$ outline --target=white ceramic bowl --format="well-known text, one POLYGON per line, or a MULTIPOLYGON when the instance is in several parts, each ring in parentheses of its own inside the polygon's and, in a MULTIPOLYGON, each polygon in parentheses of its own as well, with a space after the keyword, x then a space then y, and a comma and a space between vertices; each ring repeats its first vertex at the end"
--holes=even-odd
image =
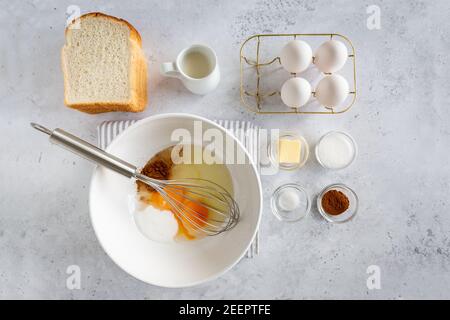
MULTIPOLYGON (((128 208, 128 196, 136 191, 134 182, 107 169, 99 167, 94 171, 90 188, 90 208, 92 224, 98 239, 105 251, 118 266, 133 276, 147 283, 164 287, 184 287, 196 285, 220 276, 230 269, 243 257, 254 238, 259 224, 262 207, 262 196, 261 183, 255 166, 250 159, 249 154, 245 150, 246 164, 228 165, 233 180, 234 196, 241 209, 241 219, 235 228, 220 235, 199 240, 173 244, 153 242, 140 233, 128 208)), ((108 147, 107 151, 138 166, 142 166, 158 151, 175 143, 170 140, 173 130, 183 128, 192 133, 194 129, 194 121, 201 121, 203 131, 210 128, 216 128, 229 136, 225 129, 211 121, 201 117, 185 114, 162 114, 143 119, 131 126, 118 136, 108 147)), ((243 145, 233 137, 239 150, 244 150, 243 145)))

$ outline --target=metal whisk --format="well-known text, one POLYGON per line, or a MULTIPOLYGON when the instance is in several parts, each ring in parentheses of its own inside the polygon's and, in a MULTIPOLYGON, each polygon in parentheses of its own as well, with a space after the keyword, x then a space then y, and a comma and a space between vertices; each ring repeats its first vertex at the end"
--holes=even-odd
POLYGON ((223 187, 209 180, 194 178, 190 178, 167 180, 162 180, 151 178, 140 173, 137 167, 108 153, 101 149, 59 128, 51 130, 35 123, 31 123, 32 127, 50 136, 50 141, 63 147, 99 165, 103 166, 129 178, 133 178, 148 185, 159 193, 170 206, 174 213, 187 229, 197 234, 216 235, 231 229, 237 224, 240 214, 238 205, 231 194, 223 187))

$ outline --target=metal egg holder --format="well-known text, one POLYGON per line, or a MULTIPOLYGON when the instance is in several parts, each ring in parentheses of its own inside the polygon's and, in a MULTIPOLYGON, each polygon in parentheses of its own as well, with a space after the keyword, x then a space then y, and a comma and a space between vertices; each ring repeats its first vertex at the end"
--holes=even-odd
MULTIPOLYGON (((346 37, 342 35, 333 33, 327 33, 323 34, 259 34, 247 38, 241 46, 240 53, 240 94, 242 104, 249 110, 258 114, 338 114, 343 113, 350 109, 354 103, 357 95, 356 76, 355 50, 350 40, 346 37), (349 95, 352 96, 348 104, 342 107, 328 107, 321 105, 324 110, 317 110, 305 111, 304 107, 296 108, 289 108, 289 110, 280 110, 279 104, 270 106, 264 103, 267 97, 280 96, 280 90, 265 92, 261 91, 262 68, 272 65, 277 62, 281 65, 280 57, 278 56, 266 62, 260 62, 261 47, 263 42, 262 39, 273 38, 275 37, 283 37, 288 38, 286 42, 290 40, 302 37, 309 37, 318 38, 322 37, 331 39, 336 38, 342 39, 350 50, 348 57, 351 61, 352 67, 353 89, 350 89, 349 95), (246 90, 246 85, 244 79, 244 70, 245 66, 249 66, 255 69, 256 75, 256 91, 251 91, 246 90), (256 39, 256 48, 255 59, 249 58, 242 53, 246 49, 246 45, 253 39, 256 39), (254 98, 254 104, 248 103, 249 97, 254 98)), ((315 91, 312 91, 312 96, 315 97, 315 91)), ((298 76, 294 72, 292 76, 298 76)), ((323 73, 328 76, 331 73, 323 73)))
MULTIPOLYGON (((349 39, 339 34, 267 34, 263 35, 255 35, 245 40, 241 47, 240 54, 240 91, 241 101, 247 109, 258 114, 338 114, 343 113, 350 109, 355 102, 357 93, 356 86, 356 74, 355 51, 353 46, 349 39), (345 67, 338 72, 349 82, 349 95, 341 106, 327 107, 320 104, 315 96, 316 89, 312 89, 312 96, 316 99, 311 99, 306 105, 299 108, 291 108, 284 105, 281 99, 280 89, 272 88, 264 88, 267 82, 262 83, 263 78, 272 77, 272 84, 287 80, 283 77, 297 76, 296 72, 291 74, 285 71, 279 72, 282 67, 280 58, 264 51, 270 58, 261 61, 263 43, 268 49, 273 50, 277 46, 269 46, 270 42, 265 40, 276 37, 281 37, 280 45, 294 39, 312 37, 321 42, 338 38, 345 44, 348 50, 348 57, 345 67), (255 81, 249 82, 244 74, 248 69, 251 75, 256 77, 255 81), (268 104, 274 100, 268 98, 278 96, 276 103, 268 104), (274 76, 280 76, 279 81, 275 81, 274 76), (308 105, 313 110, 304 109, 308 105), (255 48, 250 47, 249 43, 254 44, 255 48), (347 80, 353 78, 353 84, 347 80), (269 67, 277 65, 275 69, 269 67), (348 71, 344 76, 343 71, 348 71), (253 84, 251 91, 250 84, 253 84), (251 52, 256 54, 247 54, 251 52)), ((276 188, 272 195, 270 202, 272 212, 279 220, 291 222, 300 220, 308 215, 312 206, 312 201, 306 189, 297 184, 293 183, 289 179, 289 183, 282 184, 276 188), (301 198, 300 205, 291 211, 284 208, 279 207, 281 192, 287 190, 296 192, 297 196, 301 198)), ((317 207, 320 214, 329 222, 338 223, 350 220, 357 213, 357 195, 347 186, 334 184, 323 189, 317 198, 317 207), (331 188, 345 191, 351 200, 352 206, 344 213, 335 217, 331 216, 321 209, 321 196, 331 188)), ((308 157, 298 166, 290 168, 283 168, 280 163, 273 159, 277 158, 272 154, 274 141, 268 141, 267 155, 271 166, 276 166, 283 171, 291 171, 303 167, 308 157)), ((332 73, 319 72, 318 68, 310 68, 317 73, 316 78, 320 79, 332 73)), ((309 147, 307 142, 303 142, 307 147, 307 153, 309 156, 309 147)), ((313 81, 309 80, 312 87, 316 88, 313 81)), ((301 72, 303 78, 308 71, 301 72)), ((313 56, 312 63, 316 62, 313 56)))

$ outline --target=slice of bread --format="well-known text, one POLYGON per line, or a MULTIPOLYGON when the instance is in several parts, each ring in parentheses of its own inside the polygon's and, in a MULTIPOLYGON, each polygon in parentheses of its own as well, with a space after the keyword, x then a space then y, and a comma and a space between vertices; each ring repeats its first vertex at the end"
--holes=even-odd
POLYGON ((147 66, 145 57, 142 51, 140 35, 131 24, 121 19, 95 12, 83 15, 72 23, 65 31, 66 41, 61 54, 62 68, 64 76, 64 98, 66 106, 88 113, 98 113, 115 111, 138 112, 145 110, 147 102, 147 66))

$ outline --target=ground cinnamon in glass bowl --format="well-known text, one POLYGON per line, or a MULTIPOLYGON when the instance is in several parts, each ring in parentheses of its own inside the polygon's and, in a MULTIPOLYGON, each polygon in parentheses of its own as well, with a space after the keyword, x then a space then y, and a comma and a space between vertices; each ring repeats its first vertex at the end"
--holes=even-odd
POLYGON ((329 190, 323 195, 321 203, 323 208, 325 212, 331 215, 337 215, 341 214, 347 210, 349 206, 349 200, 347 196, 343 192, 336 190, 329 190))
POLYGON ((320 213, 327 221, 339 223, 350 220, 356 214, 358 207, 358 199, 356 193, 350 188, 342 184, 333 184, 323 189, 317 198, 317 206, 320 213))

